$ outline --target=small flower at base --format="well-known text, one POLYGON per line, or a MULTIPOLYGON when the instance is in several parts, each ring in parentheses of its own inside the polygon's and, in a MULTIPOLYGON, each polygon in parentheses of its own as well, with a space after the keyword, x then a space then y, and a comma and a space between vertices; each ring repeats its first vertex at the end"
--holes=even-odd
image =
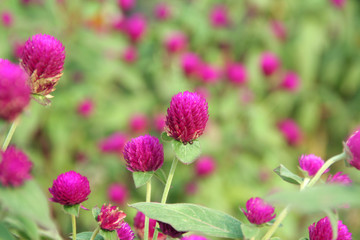
POLYGON ((289 145, 293 146, 297 146, 301 142, 302 138, 302 134, 301 130, 295 121, 291 119, 284 119, 277 123, 277 126, 280 131, 283 135, 289 145))
POLYGON ((135 238, 134 233, 128 223, 124 222, 123 222, 120 227, 121 228, 116 229, 119 240, 133 240, 135 238))
POLYGON ((359 170, 360 170, 360 131, 358 130, 351 135, 346 142, 346 145, 348 149, 349 150, 348 155, 352 155, 347 157, 349 157, 349 164, 359 170))
POLYGON ((181 240, 208 240, 206 237, 198 235, 191 235, 183 237, 182 236, 181 240))
POLYGON ((269 76, 276 72, 279 68, 281 64, 279 59, 278 58, 275 54, 268 52, 266 52, 262 54, 261 59, 261 66, 263 73, 265 76, 269 76))
MULTIPOLYGON (((144 233, 145 219, 145 215, 141 212, 137 212, 136 216, 134 218, 134 228, 136 233, 140 239, 144 239, 144 233)), ((150 218, 149 221, 149 239, 152 239, 153 237, 156 224, 156 220, 150 218)), ((166 239, 166 235, 159 233, 157 239, 158 240, 164 240, 166 239)))
POLYGON ((242 209, 243 212, 249 221, 249 222, 253 224, 260 225, 268 222, 275 218, 276 214, 274 212, 274 207, 269 204, 265 203, 263 199, 256 197, 257 198, 252 198, 247 201, 246 206, 246 210, 242 209))
POLYGON ((49 200, 56 202, 60 204, 69 206, 79 204, 87 200, 90 193, 91 192, 88 179, 80 174, 74 171, 70 171, 59 175, 53 182, 52 188, 49 188, 49 192, 54 196, 49 200))
POLYGON ((116 206, 112 206, 111 204, 105 205, 105 203, 102 207, 100 212, 97 218, 97 220, 99 224, 101 229, 108 231, 113 231, 121 227, 123 220, 126 216, 124 212, 119 210, 116 206))
MULTIPOLYGON (((331 223, 328 217, 325 217, 320 220, 316 223, 314 223, 308 227, 310 240, 332 240, 332 228, 331 223)), ((343 224, 341 220, 339 220, 338 223, 338 235, 336 239, 339 240, 350 240, 352 239, 352 235, 348 230, 347 226, 343 224)))
POLYGON ((129 195, 129 192, 126 186, 127 185, 124 185, 115 183, 111 185, 108 190, 108 196, 110 200, 111 201, 115 203, 120 205, 124 205, 128 199, 129 195))
POLYGON ((352 180, 350 178, 347 174, 343 174, 342 172, 337 172, 337 173, 333 175, 329 175, 326 181, 327 183, 334 184, 348 185, 348 186, 352 184, 352 180))
POLYGON ((195 163, 195 171, 197 176, 202 177, 210 176, 215 170, 216 166, 216 162, 215 161, 212 157, 208 156, 201 156, 195 163))
POLYGON ((99 145, 100 150, 104 153, 112 153, 121 154, 121 156, 125 145, 128 140, 129 137, 125 134, 120 132, 115 132, 115 133, 100 142, 99 145))
MULTIPOLYGON (((323 166, 324 162, 320 157, 313 155, 315 154, 311 154, 309 155, 302 155, 299 159, 299 164, 301 169, 307 172, 310 177, 311 177, 315 176, 319 169, 323 166)), ((328 168, 324 173, 328 172, 329 170, 328 168)))
POLYGON ((0 180, 0 184, 6 187, 10 186, 17 187, 23 185, 25 181, 31 179, 32 177, 30 173, 32 168, 32 163, 24 153, 12 146, 9 146, 6 151, 0 151, 0 180))
POLYGON ((160 228, 162 233, 166 235, 171 237, 172 238, 178 238, 183 237, 181 236, 187 232, 182 232, 178 231, 175 229, 169 224, 158 221, 159 225, 160 228))

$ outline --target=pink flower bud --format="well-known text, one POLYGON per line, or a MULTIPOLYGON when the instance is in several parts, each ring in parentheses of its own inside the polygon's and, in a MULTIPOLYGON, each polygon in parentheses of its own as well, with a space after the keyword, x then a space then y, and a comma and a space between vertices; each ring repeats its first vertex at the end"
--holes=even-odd
POLYGON ((173 33, 165 39, 165 46, 168 52, 171 53, 175 53, 183 51, 186 48, 187 44, 187 37, 181 32, 177 32, 173 33))
POLYGON ((80 102, 77 108, 77 113, 86 118, 91 116, 93 114, 94 108, 94 104, 92 100, 88 99, 84 99, 84 100, 80 102))
POLYGON ((108 190, 108 196, 110 200, 111 201, 119 205, 125 205, 127 201, 129 196, 129 192, 126 186, 127 185, 117 184, 115 183, 110 186, 108 190))
POLYGON ((135 47, 131 46, 130 46, 126 48, 122 54, 122 59, 126 62, 130 64, 136 62, 137 58, 138 58, 137 49, 135 47))
POLYGON ((11 146, 4 151, 0 151, 0 181, 1 185, 6 186, 4 187, 10 186, 17 187, 23 185, 25 181, 32 178, 30 173, 32 168, 32 163, 25 154, 21 151, 12 146, 11 146))
POLYGON ((285 138, 289 145, 294 146, 298 145, 301 141, 302 139, 302 135, 301 130, 297 124, 296 122, 291 119, 285 119, 281 121, 276 125, 285 138))
POLYGON ((134 233, 128 223, 124 222, 123 222, 120 227, 121 228, 116 229, 118 237, 121 240, 133 240, 135 238, 134 233))
POLYGON ((129 18, 125 20, 125 31, 131 40, 131 41, 136 42, 140 41, 143 36, 145 33, 147 27, 147 23, 145 18, 143 15, 139 14, 136 14, 129 17, 129 18))
POLYGON ((1 18, 2 24, 3 26, 8 28, 12 26, 13 22, 13 17, 11 13, 12 12, 7 11, 5 11, 1 13, 1 18))
POLYGON ((186 53, 182 56, 181 61, 183 72, 187 75, 185 76, 189 76, 192 74, 196 73, 201 66, 201 59, 194 53, 188 52, 190 53, 186 53))
POLYGON ((180 232, 175 229, 169 224, 158 221, 159 225, 160 228, 162 233, 166 235, 171 237, 172 238, 178 238, 182 237, 183 234, 187 232, 180 232))
POLYGON ((346 142, 346 144, 351 154, 349 161, 350 165, 354 167, 359 170, 360 170, 360 131, 358 130, 351 135, 346 142))
POLYGON ((102 152, 105 153, 112 153, 121 154, 121 156, 125 145, 128 140, 128 136, 125 134, 120 132, 116 132, 107 138, 103 140, 99 143, 99 147, 102 152))
POLYGON ((112 206, 111 204, 105 205, 105 203, 102 207, 100 212, 97 218, 97 220, 99 224, 101 229, 108 231, 113 231, 121 227, 123 220, 126 216, 124 212, 119 210, 116 206, 112 206))
POLYGON ((326 181, 328 183, 339 184, 346 185, 350 185, 352 184, 352 180, 351 179, 347 174, 343 174, 342 172, 337 172, 337 173, 333 175, 329 175, 326 181))
POLYGON ((226 27, 229 23, 228 15, 226 7, 222 5, 217 5, 215 6, 214 6, 210 14, 210 18, 212 26, 215 27, 226 27))
POLYGON ((212 157, 208 156, 201 156, 195 163, 195 171, 197 176, 202 177, 210 176, 215 170, 216 168, 216 163, 214 159, 212 157))
POLYGON ((130 10, 133 9, 136 3, 136 0, 118 0, 118 4, 121 9, 121 10, 125 11, 125 12, 130 10))
POLYGON ((229 65, 228 65, 225 70, 227 78, 233 83, 236 84, 242 84, 246 82, 247 80, 247 73, 246 69, 242 64, 238 63, 233 63, 229 65))
MULTIPOLYGON (((333 239, 332 234, 332 228, 331 223, 328 217, 325 217, 321 219, 316 223, 314 223, 308 227, 310 240, 331 240, 333 239)), ((338 235, 336 239, 339 240, 350 240, 352 239, 352 235, 349 231, 346 225, 343 224, 341 220, 339 220, 338 223, 338 235)))
POLYGON ((139 133, 145 132, 147 130, 148 126, 148 119, 146 115, 140 114, 136 114, 132 116, 129 123, 131 131, 139 133))
POLYGON ((171 10, 167 3, 163 2, 158 4, 157 4, 154 9, 154 14, 156 19, 163 21, 164 21, 170 18, 171 16, 171 10))
POLYGON ((277 56, 272 53, 268 52, 266 52, 262 54, 261 59, 261 67, 263 72, 265 76, 269 76, 271 75, 278 70, 281 64, 280 61, 277 56))
MULTIPOLYGON (((315 176, 319 169, 323 166, 324 162, 320 157, 313 155, 315 154, 311 154, 309 155, 302 155, 299 159, 299 164, 301 169, 307 172, 310 177, 311 177, 315 176)), ((324 173, 328 172, 329 170, 328 168, 324 173)))
POLYGON ((287 37, 287 30, 283 22, 279 21, 272 21, 271 24, 271 28, 275 36, 281 41, 285 41, 287 37))
MULTIPOLYGON (((138 236, 140 239, 144 239, 144 231, 145 219, 145 215, 141 212, 137 212, 137 213, 134 219, 134 225, 135 231, 138 236)), ((150 218, 149 221, 149 239, 152 239, 153 237, 154 231, 156 224, 156 220, 150 218)), ((164 240, 166 239, 166 235, 159 233, 158 236, 157 240, 164 240)))
POLYGON ((294 92, 298 90, 300 82, 299 78, 297 74, 293 72, 287 72, 282 81, 280 85, 280 87, 291 92, 294 92))
POLYGON ((260 225, 268 222, 275 218, 276 214, 274 213, 274 209, 271 205, 266 203, 263 199, 256 197, 257 198, 252 198, 247 201, 246 206, 246 210, 242 209, 243 212, 249 221, 249 222, 253 224, 260 225))
POLYGON ((88 179, 80 174, 74 171, 70 171, 59 175, 53 182, 52 188, 49 188, 49 192, 54 196, 50 200, 58 203, 62 205, 74 205, 79 204, 87 200, 90 193, 91 192, 88 179))

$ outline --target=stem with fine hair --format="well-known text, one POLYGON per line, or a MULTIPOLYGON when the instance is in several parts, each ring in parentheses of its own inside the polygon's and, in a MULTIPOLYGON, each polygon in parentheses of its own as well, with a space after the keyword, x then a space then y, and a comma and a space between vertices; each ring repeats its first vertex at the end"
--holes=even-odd
POLYGON ((71 215, 72 221, 72 226, 73 234, 73 238, 71 239, 76 240, 76 216, 75 215, 71 215))
MULTIPOLYGON (((145 216, 144 234, 144 240, 148 240, 149 236, 149 217, 145 216)), ((146 202, 150 202, 151 198, 151 178, 147 183, 146 200, 146 202)))
POLYGON ((98 226, 94 231, 90 239, 91 240, 95 240, 96 236, 99 232, 100 228, 100 226, 98 226))
POLYGON ((279 215, 276 219, 276 220, 269 230, 266 233, 262 239, 263 240, 269 240, 271 237, 275 232, 285 217, 286 217, 290 207, 288 206, 286 206, 279 215))
POLYGON ((7 148, 9 144, 16 129, 16 128, 20 121, 20 117, 17 117, 13 122, 9 131, 5 139, 2 147, 2 151, 5 151, 7 148))

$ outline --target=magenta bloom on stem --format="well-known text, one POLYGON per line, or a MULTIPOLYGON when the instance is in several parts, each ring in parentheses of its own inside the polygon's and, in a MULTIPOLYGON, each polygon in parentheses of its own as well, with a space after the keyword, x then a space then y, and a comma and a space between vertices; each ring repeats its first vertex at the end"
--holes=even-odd
POLYGON ((302 138, 302 134, 301 130, 295 121, 291 119, 285 119, 281 121, 276 125, 285 138, 289 145, 294 146, 298 145, 301 142, 302 138))
POLYGON ((281 64, 280 61, 276 55, 270 52, 266 52, 262 54, 261 59, 261 68, 265 76, 269 76, 276 72, 279 68, 281 64))
POLYGON ((127 169, 133 172, 137 172, 141 171, 142 172, 155 171, 159 169, 163 164, 164 159, 163 146, 159 141, 158 138, 148 135, 144 135, 146 136, 141 136, 137 137, 126 143, 123 154, 126 161, 127 169))
POLYGON ((359 170, 360 170, 360 131, 358 130, 351 135, 346 142, 347 147, 350 152, 347 154, 350 154, 349 164, 359 170))
POLYGON ((191 181, 189 182, 185 185, 184 190, 187 195, 195 195, 198 191, 198 186, 196 181, 191 181))
POLYGON ((147 26, 147 22, 144 16, 140 14, 135 14, 126 19, 124 25, 125 31, 128 36, 133 42, 137 42, 141 40, 141 39, 145 33, 147 26))
POLYGON ((186 48, 187 44, 187 38, 185 34, 181 32, 174 32, 165 39, 165 46, 168 52, 171 53, 175 53, 183 51, 186 48))
POLYGON ((182 236, 181 240, 208 240, 206 237, 198 235, 191 235, 183 237, 182 236))
POLYGON ((59 175, 53 182, 52 188, 49 188, 49 192, 54 196, 50 200, 58 203, 62 205, 74 205, 79 204, 87 200, 90 193, 91 192, 88 179, 80 174, 74 171, 70 171, 59 175))
POLYGON ((335 5, 335 7, 340 9, 343 8, 346 2, 346 0, 330 0, 333 5, 334 7, 335 5))
POLYGON ((111 185, 108 190, 108 196, 110 200, 111 201, 115 203, 120 205, 124 205, 128 199, 129 195, 129 192, 126 186, 126 185, 114 183, 114 184, 111 185))
POLYGON ((162 233, 166 235, 171 237, 172 238, 179 238, 185 233, 187 232, 182 232, 178 231, 175 229, 169 224, 162 222, 158 221, 159 225, 160 228, 162 233))
POLYGON ((226 27, 229 23, 228 15, 226 7, 222 5, 217 5, 215 6, 214 6, 210 14, 210 19, 212 26, 217 27, 226 27))
POLYGON ((116 132, 107 138, 101 141, 99 145, 100 150, 104 153, 113 153, 122 154, 123 150, 125 145, 128 140, 128 136, 125 134, 120 132, 116 132))
POLYGON ((31 179, 32 177, 31 175, 32 163, 25 154, 21 151, 12 146, 9 146, 6 151, 0 151, 0 181, 1 185, 6 186, 10 186, 17 187, 23 185, 25 181, 31 179))
POLYGON ((198 76, 199 79, 205 83, 215 83, 219 81, 220 79, 220 71, 213 66, 209 64, 205 63, 202 63, 199 67, 197 72, 198 76))
POLYGON ((186 92, 181 92, 171 98, 170 106, 167 110, 166 123, 166 130, 169 136, 173 137, 175 140, 183 142, 185 144, 192 141, 196 139, 203 134, 208 120, 208 105, 205 99, 196 93, 185 91, 186 92))
POLYGON ((82 116, 86 118, 91 116, 93 114, 94 110, 94 104, 92 100, 90 99, 84 99, 84 100, 80 102, 77 108, 77 112, 82 116))
POLYGON ((242 64, 238 63, 231 63, 233 64, 228 65, 225 70, 227 78, 233 83, 238 84, 242 84, 246 82, 247 80, 247 73, 246 69, 242 64))
POLYGON ((13 23, 13 17, 11 13, 12 12, 6 11, 5 11, 1 13, 1 17, 2 25, 5 27, 11 27, 13 23))
MULTIPOLYGON (((134 218, 134 228, 136 233, 140 239, 144 239, 144 233, 145 219, 145 215, 141 212, 137 212, 136 216, 134 218)), ((156 224, 157 221, 155 220, 150 218, 149 221, 149 239, 152 239, 153 237, 154 231, 156 224)), ((164 240, 166 239, 166 235, 159 233, 158 236, 157 240, 164 240)))
POLYGON ((124 212, 119 210, 118 207, 110 205, 112 204, 105 205, 105 203, 102 207, 100 212, 97 218, 97 220, 99 224, 101 229, 109 231, 113 231, 121 227, 123 220, 126 216, 124 212))
POLYGON ((14 64, 7 60, 0 59, 0 118, 5 120, 10 121, 14 120, 23 110, 30 102, 30 89, 28 85, 27 86, 28 77, 25 71, 22 70, 19 65, 14 64))
POLYGON ((121 10, 126 11, 128 11, 132 9, 132 7, 133 9, 136 3, 136 0, 118 0, 118 4, 121 10))
POLYGON ((181 59, 181 63, 183 71, 184 72, 186 76, 190 76, 192 74, 196 73, 201 66, 202 63, 200 58, 199 58, 197 54, 190 52, 184 54, 181 59))
POLYGON ((171 17, 171 10, 167 3, 163 2, 158 4, 157 4, 154 9, 154 14, 156 19, 163 21, 166 20, 171 17))
POLYGON ((135 238, 134 233, 128 223, 124 222, 119 226, 121 227, 116 229, 118 237, 121 240, 133 240, 135 238))
MULTIPOLYGON (((331 223, 328 217, 325 217, 321 219, 316 223, 314 223, 308 227, 310 240, 332 240, 332 228, 331 223)), ((337 240, 350 240, 352 239, 352 235, 349 231, 346 225, 343 224, 341 220, 339 220, 338 223, 338 233, 337 240)))
POLYGON ((137 58, 138 58, 137 49, 135 47, 131 46, 130 46, 126 48, 122 54, 122 58, 124 61, 128 63, 132 63, 136 62, 137 58))
POLYGON ((49 35, 43 34, 38 34, 29 38, 25 44, 20 61, 21 66, 23 67, 30 77, 30 85, 32 93, 38 94, 46 96, 55 90, 55 86, 62 75, 63 68, 65 59, 65 49, 62 43, 54 37, 49 35))
POLYGON ((212 157, 208 156, 201 156, 195 163, 195 171, 197 176, 202 177, 208 176, 212 174, 215 171, 216 167, 216 163, 214 159, 212 157))
POLYGON ((243 212, 249 221, 249 222, 253 224, 260 225, 270 221, 275 218, 276 214, 274 212, 274 207, 264 201, 263 199, 256 197, 257 198, 252 198, 247 201, 246 206, 246 210, 242 209, 243 212))
POLYGON ((129 126, 130 124, 130 128, 133 132, 142 133, 140 132, 145 132, 148 127, 148 119, 146 115, 142 114, 136 114, 132 116, 131 115, 129 126))
MULTIPOLYGON (((299 164, 301 169, 307 172, 310 177, 315 176, 318 171, 324 164, 324 160, 320 159, 322 158, 314 155, 315 154, 311 154, 309 155, 302 155, 299 159, 299 164)), ((328 172, 329 170, 328 168, 324 173, 328 172)))
POLYGON ((348 185, 348 186, 352 184, 352 180, 351 179, 348 175, 341 172, 337 172, 336 174, 332 175, 330 174, 327 179, 326 182, 329 183, 340 184, 344 185, 348 185))
POLYGON ((281 82, 280 87, 291 92, 294 92, 298 90, 300 82, 299 78, 297 74, 293 72, 287 72, 281 82))

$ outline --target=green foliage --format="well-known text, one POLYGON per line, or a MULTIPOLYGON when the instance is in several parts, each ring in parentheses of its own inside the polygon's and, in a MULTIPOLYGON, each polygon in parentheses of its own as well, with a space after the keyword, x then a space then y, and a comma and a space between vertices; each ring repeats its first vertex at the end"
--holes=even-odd
POLYGON ((280 164, 280 166, 273 170, 279 176, 285 181, 293 184, 300 185, 303 181, 303 179, 299 176, 293 173, 284 166, 285 165, 280 164))
POLYGON ((182 163, 186 164, 190 164, 193 162, 200 156, 201 152, 200 142, 197 140, 195 140, 191 143, 183 144, 182 142, 173 140, 175 141, 172 142, 172 146, 176 156, 182 163))
POLYGON ((242 224, 241 227, 242 232, 245 238, 249 239, 257 237, 257 236, 259 233, 259 229, 256 225, 250 224, 242 224))
POLYGON ((119 239, 116 231, 115 230, 113 231, 108 231, 100 229, 100 235, 106 240, 117 240, 119 239))
POLYGON ((77 217, 79 216, 80 206, 80 204, 75 204, 77 205, 64 205, 63 207, 64 211, 70 215, 75 215, 77 217))
POLYGON ((5 225, 4 223, 0 222, 0 238, 4 240, 15 240, 15 239, 8 230, 8 229, 5 225))
MULTIPOLYGON (((80 232, 82 233, 77 233, 76 238, 78 240, 90 240, 93 233, 94 232, 80 232)), ((95 238, 95 240, 104 240, 104 237, 99 234, 97 234, 95 238)))
POLYGON ((151 179, 154 174, 155 173, 151 171, 149 172, 133 172, 132 174, 134 182, 136 188, 138 188, 144 185, 148 182, 152 180, 151 179))

